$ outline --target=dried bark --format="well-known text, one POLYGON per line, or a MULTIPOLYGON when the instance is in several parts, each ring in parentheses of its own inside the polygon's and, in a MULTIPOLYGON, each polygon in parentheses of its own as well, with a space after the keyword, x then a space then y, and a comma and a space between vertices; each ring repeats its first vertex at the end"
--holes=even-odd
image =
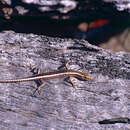
POLYGON ((37 85, 34 81, 22 83, 12 83, 0 84, 0 113, 1 117, 0 124, 0 129, 8 129, 12 130, 17 129, 21 130, 50 129, 57 129, 55 130, 68 129, 82 130, 89 129, 95 129, 99 130, 104 129, 116 129, 120 130, 125 129, 129 129, 130 119, 130 53, 123 52, 113 53, 114 52, 104 50, 95 46, 90 45, 87 41, 73 39, 64 39, 47 37, 42 35, 41 36, 30 34, 20 34, 12 32, 4 32, 0 34, 0 71, 1 79, 20 77, 31 75, 30 65, 40 68, 42 72, 55 70, 60 69, 64 66, 65 61, 69 60, 69 67, 74 69, 78 69, 81 71, 90 73, 94 80, 92 81, 89 80, 83 81, 73 78, 78 87, 77 89, 73 88, 64 78, 59 78, 47 81, 45 87, 41 89, 41 94, 36 94, 32 97, 32 93, 37 85))

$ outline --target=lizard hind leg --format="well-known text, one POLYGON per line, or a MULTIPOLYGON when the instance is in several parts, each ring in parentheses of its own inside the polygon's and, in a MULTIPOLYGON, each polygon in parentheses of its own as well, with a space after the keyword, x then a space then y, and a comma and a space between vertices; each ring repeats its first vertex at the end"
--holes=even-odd
POLYGON ((33 93, 33 97, 37 91, 40 96, 40 92, 41 88, 45 86, 45 82, 41 82, 43 83, 37 87, 33 93))
MULTIPOLYGON (((41 79, 39 80, 36 81, 36 82, 38 86, 37 87, 33 93, 33 97, 37 91, 40 96, 40 92, 41 88, 45 86, 45 82, 41 79)), ((41 72, 42 71, 38 68, 34 67, 31 66, 31 71, 35 74, 40 74, 41 72)))
POLYGON ((34 74, 40 74, 41 71, 40 68, 35 68, 37 67, 33 66, 30 65, 31 72, 34 74))
MULTIPOLYGON (((77 86, 73 81, 71 76, 69 76, 67 81, 68 81, 76 90, 77 86)), ((67 59, 67 63, 66 61, 65 66, 66 70, 69 70, 69 61, 67 59)))

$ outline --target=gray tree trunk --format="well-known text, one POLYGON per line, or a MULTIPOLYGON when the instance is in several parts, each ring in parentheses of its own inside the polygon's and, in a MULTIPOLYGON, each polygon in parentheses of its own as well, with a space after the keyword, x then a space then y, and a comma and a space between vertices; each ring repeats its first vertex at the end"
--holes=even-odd
POLYGON ((130 53, 122 52, 115 53, 91 45, 86 41, 73 39, 66 39, 54 38, 29 34, 20 34, 12 32, 4 32, 0 34, 0 71, 1 79, 10 79, 33 75, 30 69, 30 66, 34 66, 41 69, 42 72, 48 72, 61 69, 63 68, 66 61, 69 61, 69 66, 70 68, 84 72, 88 72, 93 78, 93 80, 82 80, 74 78, 72 80, 78 86, 75 88, 63 78, 52 79, 45 82, 45 86, 41 88, 40 95, 36 92, 34 97, 32 94, 38 84, 34 81, 18 83, 0 83, 0 130, 48 130, 52 129, 57 130, 105 130, 111 129, 115 130, 130 129, 130 53))

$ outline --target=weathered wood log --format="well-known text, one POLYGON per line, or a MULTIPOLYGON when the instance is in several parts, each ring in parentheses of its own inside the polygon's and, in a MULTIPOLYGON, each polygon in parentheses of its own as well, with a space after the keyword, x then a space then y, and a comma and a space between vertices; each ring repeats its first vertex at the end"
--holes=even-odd
POLYGON ((15 78, 33 75, 30 69, 30 65, 40 68, 42 72, 50 72, 48 71, 63 69, 65 61, 69 61, 69 67, 84 72, 88 72, 92 76, 94 80, 87 80, 83 81, 75 78, 72 79, 77 86, 77 90, 63 78, 59 78, 46 81, 44 86, 41 90, 41 94, 36 93, 34 97, 32 93, 37 85, 37 82, 31 81, 32 82, 12 83, 8 83, 0 84, 0 129, 21 130, 31 130, 40 129, 44 130, 49 129, 68 129, 66 130, 72 129, 76 130, 95 129, 101 130, 102 129, 130 129, 130 53, 122 52, 114 53, 110 51, 101 49, 101 48, 94 46, 83 40, 54 38, 48 37, 42 35, 40 36, 32 34, 20 34, 12 32, 2 32, 0 35, 0 79, 15 78))

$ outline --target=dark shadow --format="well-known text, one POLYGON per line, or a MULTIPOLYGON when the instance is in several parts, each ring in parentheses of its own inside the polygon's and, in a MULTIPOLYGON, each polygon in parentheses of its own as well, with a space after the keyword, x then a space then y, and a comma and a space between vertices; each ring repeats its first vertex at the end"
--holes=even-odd
MULTIPOLYGON (((15 17, 15 16, 11 17, 11 19, 7 20, 3 18, 1 18, 0 23, 0 31, 7 30, 12 30, 18 33, 32 33, 40 35, 44 35, 48 36, 66 38, 74 38, 81 39, 83 33, 79 30, 77 30, 77 25, 84 21, 89 22, 90 22, 100 18, 104 19, 108 19, 110 22, 104 26, 91 29, 84 33, 86 36, 86 41, 87 39, 89 43, 96 45, 100 45, 99 44, 106 41, 111 37, 119 34, 126 28, 130 26, 129 24, 130 20, 128 19, 129 17, 127 11, 122 12, 118 12, 113 6, 113 4, 107 3, 100 1, 95 0, 95 2, 89 3, 86 2, 81 0, 78 4, 76 9, 73 11, 71 11, 66 14, 62 14, 57 11, 58 7, 63 7, 63 5, 59 4, 51 6, 48 6, 54 11, 46 12, 48 13, 43 13, 38 10, 39 7, 44 7, 36 4, 26 4, 20 0, 16 0, 15 3, 13 0, 10 7, 14 9, 14 7, 19 6, 21 6, 31 11, 26 14, 26 16, 19 16, 15 17), (57 20, 52 19, 51 17, 55 15, 59 16, 57 20), (95 7, 98 5, 97 11, 91 9, 91 7, 95 7), (63 20, 62 17, 67 15, 68 19, 69 20, 63 20), (35 16, 30 16, 30 13, 35 14, 35 16), (111 8, 111 12, 107 10, 111 8), (82 10, 79 9, 82 7, 82 10), (36 16, 37 13, 37 18, 36 16)), ((17 14, 16 10, 13 11, 17 14)), ((1 5, 0 8, 2 8, 1 5)))

